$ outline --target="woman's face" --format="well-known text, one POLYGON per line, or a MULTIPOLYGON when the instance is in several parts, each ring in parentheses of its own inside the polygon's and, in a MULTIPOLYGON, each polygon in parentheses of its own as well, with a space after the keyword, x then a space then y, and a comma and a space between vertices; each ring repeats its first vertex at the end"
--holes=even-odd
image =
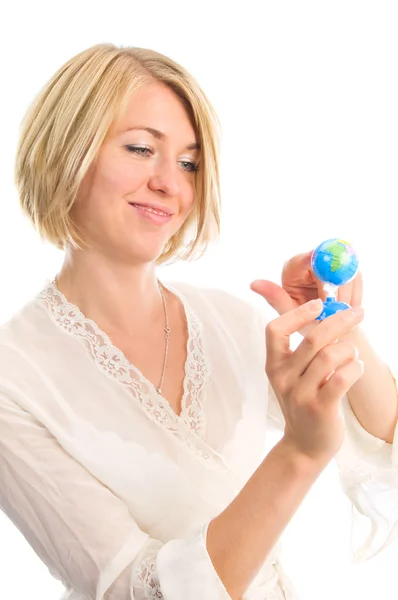
POLYGON ((87 240, 100 252, 114 259, 136 264, 155 261, 160 255, 167 241, 178 231, 192 210, 195 202, 195 171, 199 156, 194 128, 180 99, 165 85, 155 82, 143 87, 134 95, 125 112, 112 126, 95 162, 85 177, 72 212, 73 219, 83 231, 83 239, 87 240), (152 205, 171 214, 166 217, 145 211, 142 205, 152 205), (132 204, 141 205, 140 209, 132 204))

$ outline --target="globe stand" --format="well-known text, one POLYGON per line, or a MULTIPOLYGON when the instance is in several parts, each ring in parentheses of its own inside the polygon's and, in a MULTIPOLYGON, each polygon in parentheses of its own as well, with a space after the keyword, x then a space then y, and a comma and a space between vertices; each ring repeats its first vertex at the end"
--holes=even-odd
POLYGON ((323 288, 327 295, 326 299, 323 304, 323 310, 321 314, 315 320, 321 321, 334 314, 343 310, 351 308, 349 304, 336 300, 337 294, 338 286, 330 283, 325 283, 323 288))

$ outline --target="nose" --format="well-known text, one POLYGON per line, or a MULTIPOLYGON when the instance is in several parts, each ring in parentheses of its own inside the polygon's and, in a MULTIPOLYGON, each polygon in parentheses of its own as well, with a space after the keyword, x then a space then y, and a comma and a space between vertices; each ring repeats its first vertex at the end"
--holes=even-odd
POLYGON ((179 178, 180 174, 178 165, 176 163, 175 159, 164 158, 156 163, 148 184, 151 190, 156 191, 160 191, 169 196, 177 196, 180 191, 180 185, 179 178))

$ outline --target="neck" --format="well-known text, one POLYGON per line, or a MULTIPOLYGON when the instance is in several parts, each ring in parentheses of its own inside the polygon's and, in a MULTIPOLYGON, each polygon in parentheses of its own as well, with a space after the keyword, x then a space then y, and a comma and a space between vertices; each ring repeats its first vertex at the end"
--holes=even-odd
POLYGON ((136 265, 126 264, 116 264, 105 257, 88 250, 68 250, 63 265, 56 279, 57 288, 66 296, 68 301, 78 306, 85 316, 95 321, 101 329, 109 333, 123 332, 123 334, 135 333, 164 319, 162 298, 159 289, 154 262, 136 265))

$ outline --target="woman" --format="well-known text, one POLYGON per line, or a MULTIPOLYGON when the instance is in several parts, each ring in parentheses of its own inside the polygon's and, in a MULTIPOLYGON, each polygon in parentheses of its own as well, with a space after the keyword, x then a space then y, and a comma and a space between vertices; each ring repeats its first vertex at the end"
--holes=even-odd
MULTIPOLYGON (((65 250, 65 260, 57 277, 0 329, 0 505, 65 588, 64 600, 199 599, 285 600, 296 596, 278 561, 278 538, 315 480, 337 452, 345 491, 379 531, 382 524, 388 525, 378 546, 375 534, 368 539, 366 550, 373 555, 393 531, 394 522, 386 508, 383 524, 375 513, 383 493, 397 494, 396 470, 392 463, 392 437, 397 418, 397 396, 393 378, 357 330, 363 316, 361 309, 342 312, 315 327, 313 322, 321 309, 316 283, 308 274, 308 255, 295 257, 285 265, 282 288, 264 280, 251 285, 282 314, 267 326, 267 357, 265 351, 263 318, 251 305, 220 290, 175 283, 166 285, 157 280, 156 267, 164 262, 200 256, 219 230, 218 138, 215 114, 197 83, 182 67, 154 51, 100 44, 71 59, 40 92, 25 118, 17 158, 16 177, 22 208, 42 237, 65 250), (284 434, 281 440, 264 459, 265 428, 270 418, 284 434), (307 333, 296 352, 289 351, 289 335, 299 330, 307 333), (364 483, 370 476, 375 485, 369 490, 364 483), (268 397, 268 376, 275 394, 268 397)), ((346 289, 355 305, 360 304, 358 283, 346 289)))

